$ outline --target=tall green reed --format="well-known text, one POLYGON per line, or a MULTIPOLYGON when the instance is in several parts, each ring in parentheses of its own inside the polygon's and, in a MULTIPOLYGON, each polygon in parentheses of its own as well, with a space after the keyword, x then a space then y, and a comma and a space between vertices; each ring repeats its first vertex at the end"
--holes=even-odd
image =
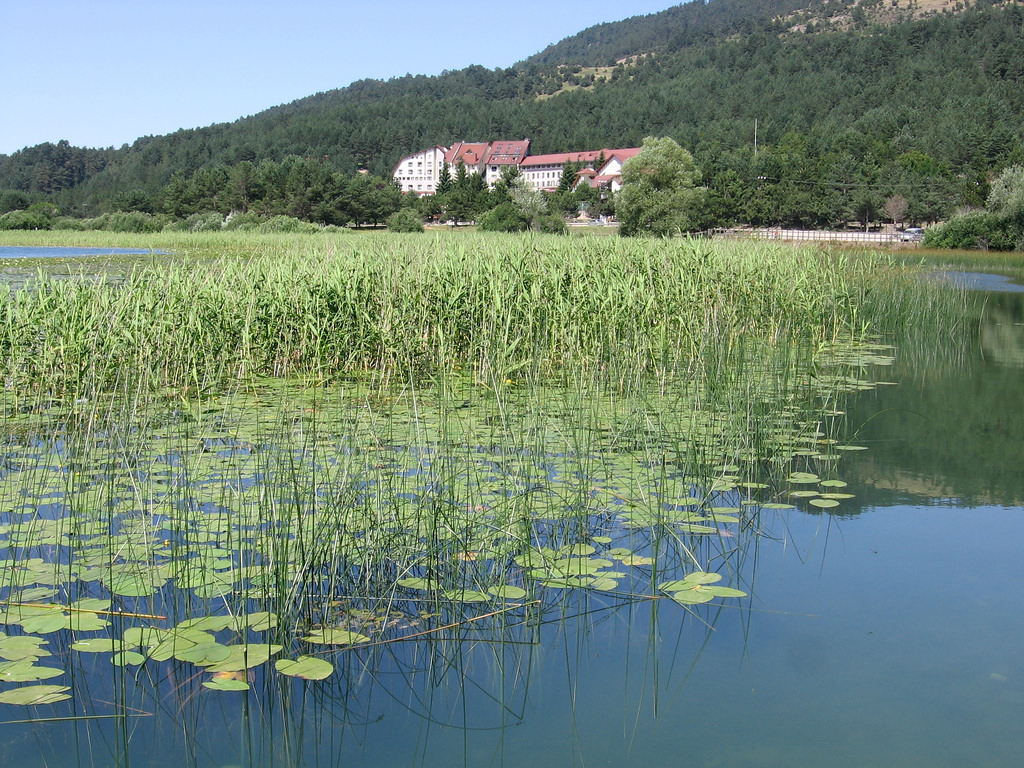
POLYGON ((709 354, 725 354, 739 339, 831 341, 846 334, 886 330, 936 315, 935 305, 953 300, 916 282, 913 269, 900 267, 878 255, 857 255, 750 243, 450 235, 290 238, 244 237, 181 240, 178 255, 161 264, 136 268, 122 280, 57 280, 42 275, 30 289, 0 295, 0 363, 7 386, 29 385, 82 393, 102 389, 131 369, 151 387, 195 392, 261 376, 304 376, 323 381, 354 373, 369 373, 383 383, 462 369, 493 389, 510 380, 543 380, 575 370, 616 369, 619 376, 698 369, 709 354))

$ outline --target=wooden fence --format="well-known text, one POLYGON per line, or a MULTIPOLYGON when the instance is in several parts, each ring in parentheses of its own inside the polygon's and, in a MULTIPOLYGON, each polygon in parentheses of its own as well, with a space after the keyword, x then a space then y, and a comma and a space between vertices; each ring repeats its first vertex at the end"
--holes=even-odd
POLYGON ((715 231, 716 236, 747 238, 765 240, 846 243, 920 245, 918 240, 902 240, 903 233, 891 231, 879 232, 814 230, 792 229, 768 227, 769 228, 738 228, 715 231))

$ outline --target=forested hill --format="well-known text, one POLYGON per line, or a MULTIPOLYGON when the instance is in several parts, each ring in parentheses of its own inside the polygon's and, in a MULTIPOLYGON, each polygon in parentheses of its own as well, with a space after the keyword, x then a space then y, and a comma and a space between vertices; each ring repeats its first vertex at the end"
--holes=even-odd
MULTIPOLYGON (((776 19, 785 19, 794 12, 808 8, 809 0, 740 0, 703 2, 697 0, 670 8, 659 13, 596 25, 552 45, 526 60, 523 64, 576 64, 586 66, 610 66, 622 59, 641 54, 675 50, 730 35, 749 32, 776 19)), ((846 7, 847 3, 837 2, 834 9, 819 8, 817 12, 831 15, 846 7)))
POLYGON ((937 0, 771 0, 709 0, 587 30, 507 69, 490 70, 476 65, 434 77, 408 76, 385 81, 361 81, 230 123, 143 139, 121 149, 88 150, 46 143, 0 158, 0 209, 46 199, 68 213, 93 215, 131 200, 160 210, 162 191, 172 177, 290 157, 311 158, 344 175, 362 168, 387 176, 401 156, 429 146, 457 141, 530 138, 532 153, 638 145, 646 135, 671 136, 696 156, 707 184, 726 202, 743 186, 747 200, 757 199, 756 187, 775 184, 759 215, 774 220, 813 220, 823 197, 886 195, 896 183, 919 202, 922 218, 941 216, 955 206, 982 200, 987 180, 1005 166, 1024 161, 1024 11, 1018 3, 984 0, 953 6, 937 0))

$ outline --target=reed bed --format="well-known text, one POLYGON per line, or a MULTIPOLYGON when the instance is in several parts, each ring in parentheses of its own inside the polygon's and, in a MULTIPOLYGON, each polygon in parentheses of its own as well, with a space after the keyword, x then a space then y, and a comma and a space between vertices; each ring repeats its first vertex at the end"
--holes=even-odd
POLYGON ((129 372, 147 387, 206 391, 255 377, 309 377, 321 381, 371 371, 383 382, 464 369, 490 385, 528 376, 539 382, 575 369, 609 368, 618 371, 691 370, 742 340, 826 343, 841 337, 908 326, 942 305, 955 305, 955 294, 919 283, 913 267, 900 266, 882 254, 858 254, 763 244, 685 240, 664 241, 436 233, 431 235, 289 236, 218 235, 134 238, 123 244, 173 250, 175 255, 132 267, 123 279, 39 276, 28 289, 0 294, 0 368, 5 385, 86 394, 110 389, 129 372))

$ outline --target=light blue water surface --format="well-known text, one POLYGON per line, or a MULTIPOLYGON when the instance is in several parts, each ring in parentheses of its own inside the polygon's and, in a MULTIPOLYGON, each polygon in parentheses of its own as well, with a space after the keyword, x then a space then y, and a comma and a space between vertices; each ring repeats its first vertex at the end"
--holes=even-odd
POLYGON ((67 258, 86 256, 119 255, 140 255, 164 252, 148 249, 126 248, 113 247, 109 248, 68 246, 0 246, 0 259, 67 258))

